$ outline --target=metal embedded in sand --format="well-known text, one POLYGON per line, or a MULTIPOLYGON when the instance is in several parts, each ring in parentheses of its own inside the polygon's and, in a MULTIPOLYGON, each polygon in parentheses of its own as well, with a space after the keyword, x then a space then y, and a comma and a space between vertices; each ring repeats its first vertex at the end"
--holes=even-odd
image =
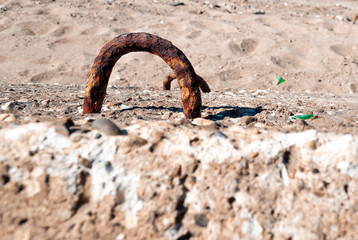
MULTIPOLYGON (((85 91, 85 95, 83 113, 100 113, 105 94, 111 72, 116 62, 124 55, 128 53, 142 51, 152 53, 162 58, 173 70, 175 78, 177 78, 181 90, 181 94, 183 105, 183 111, 186 117, 190 119, 201 117, 201 97, 199 87, 198 79, 201 78, 197 76, 191 64, 183 52, 176 47, 169 41, 154 35, 146 33, 132 33, 120 35, 109 42, 102 48, 99 54, 96 58, 88 76, 88 80, 85 91)), ((169 86, 170 89, 170 81, 169 86)))

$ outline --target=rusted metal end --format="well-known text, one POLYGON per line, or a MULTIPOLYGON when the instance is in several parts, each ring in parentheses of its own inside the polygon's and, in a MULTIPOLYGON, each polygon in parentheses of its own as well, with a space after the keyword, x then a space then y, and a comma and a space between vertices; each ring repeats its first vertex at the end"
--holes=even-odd
MULTIPOLYGON (((201 76, 197 75, 196 76, 196 81, 197 81, 200 88, 203 92, 209 93, 211 91, 209 85, 207 83, 201 76)), ((174 73, 169 73, 171 74, 168 74, 163 82, 163 90, 170 90, 171 88, 171 83, 176 77, 174 73)))
POLYGON ((354 16, 353 21, 352 19, 353 24, 355 24, 358 18, 358 14, 354 16))
MULTIPOLYGON (((85 94, 83 110, 84 113, 97 113, 101 112, 102 104, 106 94, 106 90, 111 72, 116 62, 124 55, 131 52, 143 51, 157 55, 163 59, 172 69, 178 81, 180 87, 184 113, 187 118, 192 119, 197 118, 201 116, 201 106, 202 106, 198 80, 197 76, 191 64, 182 51, 177 48, 169 41, 154 35, 146 33, 132 33, 120 35, 109 42, 101 49, 99 54, 94 61, 94 63, 88 75, 88 80, 85 90, 85 94)), ((170 89, 170 80, 169 87, 170 89)))
POLYGON ((171 83, 175 78, 176 80, 176 78, 175 74, 171 73, 169 74, 167 74, 164 81, 163 82, 163 90, 170 90, 171 88, 171 83))

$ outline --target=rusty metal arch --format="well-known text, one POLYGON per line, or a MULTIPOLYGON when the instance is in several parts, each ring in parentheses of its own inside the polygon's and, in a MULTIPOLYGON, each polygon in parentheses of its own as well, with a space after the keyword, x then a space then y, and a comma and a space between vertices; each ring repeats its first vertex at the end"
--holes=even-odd
POLYGON ((176 47, 169 41, 154 35, 146 33, 131 33, 117 36, 103 47, 96 58, 88 76, 87 84, 85 90, 85 94, 83 110, 84 113, 97 113, 101 112, 102 104, 105 97, 107 87, 110 75, 115 64, 122 56, 128 53, 142 51, 151 53, 159 56, 171 67, 178 81, 180 88, 184 114, 188 119, 193 119, 201 116, 201 97, 198 82, 198 78, 190 62, 181 50, 176 47))

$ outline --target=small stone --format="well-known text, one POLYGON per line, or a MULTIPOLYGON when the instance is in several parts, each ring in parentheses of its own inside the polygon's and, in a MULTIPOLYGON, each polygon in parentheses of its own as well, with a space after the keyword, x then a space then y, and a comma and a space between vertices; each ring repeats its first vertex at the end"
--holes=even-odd
POLYGON ((340 21, 343 21, 344 19, 344 17, 340 15, 338 15, 334 18, 340 21))
POLYGON ((265 15, 265 11, 261 10, 257 11, 253 14, 258 15, 265 15))
POLYGON ((83 107, 78 107, 77 109, 78 113, 83 114, 83 107))
POLYGON ((227 135, 221 132, 222 131, 218 131, 214 133, 215 136, 220 138, 227 139, 227 135))
POLYGON ((179 166, 175 168, 172 174, 172 176, 173 178, 178 177, 180 177, 182 172, 182 168, 180 164, 179 166))
POLYGON ((168 5, 176 7, 177 6, 182 6, 185 4, 182 2, 172 2, 168 3, 168 5))
POLYGON ((241 125, 248 125, 253 122, 257 122, 257 118, 250 116, 243 116, 240 120, 241 125))
POLYGON ((215 126, 215 122, 207 119, 199 118, 197 118, 193 120, 192 123, 193 125, 202 126, 215 126))
POLYGON ((87 159, 82 159, 82 161, 81 162, 84 167, 91 168, 92 167, 92 163, 87 159))
POLYGON ((121 129, 117 127, 112 121, 105 119, 98 119, 92 122, 92 127, 105 134, 109 136, 122 135, 121 129))
POLYGON ((105 164, 106 171, 109 173, 109 172, 113 171, 113 167, 111 163, 112 162, 106 161, 105 164))
POLYGON ((4 110, 9 110, 13 109, 16 105, 16 103, 17 102, 12 101, 8 102, 1 106, 1 109, 4 110))
POLYGON ((125 235, 122 233, 117 235, 115 240, 121 240, 125 239, 125 235))
POLYGON ((82 135, 78 134, 72 134, 70 138, 71 142, 76 143, 80 142, 80 140, 84 137, 82 135))
POLYGON ((283 108, 282 107, 278 107, 277 109, 276 107, 276 112, 279 113, 283 112, 283 108))
POLYGON ((267 128, 267 125, 263 123, 259 122, 258 122, 254 124, 254 127, 261 128, 267 128))
POLYGON ((187 118, 186 117, 183 113, 176 113, 178 114, 173 114, 173 117, 175 117, 174 122, 175 124, 182 125, 190 123, 190 120, 187 118))
POLYGON ((357 93, 358 91, 358 84, 351 84, 349 88, 350 93, 357 93))
POLYGON ((0 9, 4 12, 8 11, 7 10, 7 7, 3 5, 0 5, 0 9))
POLYGON ((166 120, 170 118, 172 116, 172 112, 166 112, 162 115, 161 119, 166 120))
POLYGON ((132 106, 123 104, 122 103, 119 107, 121 110, 128 109, 132 108, 132 106))
POLYGON ((315 140, 313 140, 309 142, 308 145, 309 149, 314 150, 318 149, 317 148, 317 145, 315 140))
POLYGON ((126 154, 139 148, 147 144, 147 140, 144 139, 138 136, 133 135, 129 135, 129 136, 119 143, 119 152, 123 153, 121 154, 126 154))
POLYGON ((74 125, 73 121, 69 118, 68 119, 64 119, 58 120, 55 124, 55 130, 56 132, 65 136, 69 136, 70 134, 70 127, 74 126, 74 125))
POLYGON ((306 121, 301 119, 297 118, 295 122, 297 126, 298 125, 304 126, 308 125, 306 121))
POLYGON ((105 105, 110 106, 118 106, 119 104, 115 102, 109 102, 105 105))
POLYGON ((200 226, 201 227, 206 228, 208 224, 209 221, 207 217, 205 216, 207 215, 201 214, 196 214, 194 217, 194 218, 196 225, 200 226))
POLYGON ((52 101, 48 99, 44 99, 46 100, 41 101, 41 106, 45 107, 49 107, 49 103, 52 101))
POLYGON ((209 7, 212 9, 217 8, 221 8, 220 5, 216 4, 211 4, 210 2, 209 7))

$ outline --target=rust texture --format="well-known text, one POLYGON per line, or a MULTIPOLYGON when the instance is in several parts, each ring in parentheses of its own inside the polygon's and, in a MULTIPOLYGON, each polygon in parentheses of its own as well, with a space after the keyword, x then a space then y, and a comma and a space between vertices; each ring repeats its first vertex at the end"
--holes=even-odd
MULTIPOLYGON (((199 86, 202 91, 207 93, 211 91, 209 86, 205 80, 201 77, 198 75, 196 75, 196 81, 197 81, 199 86)), ((175 74, 172 73, 167 75, 165 80, 163 82, 163 90, 170 90, 171 86, 171 82, 176 78, 175 74)))
MULTIPOLYGON (((198 79, 201 78, 197 76, 191 64, 183 52, 176 47, 169 41, 154 35, 146 33, 131 33, 118 36, 109 42, 101 49, 99 54, 94 61, 94 63, 89 73, 85 93, 84 104, 83 109, 84 113, 97 113, 101 112, 102 104, 104 100, 109 79, 112 69, 119 58, 128 53, 142 51, 151 53, 159 56, 169 65, 174 72, 173 77, 177 79, 180 87, 181 95, 183 106, 183 112, 188 119, 193 119, 201 116, 201 98, 198 79)), ((168 86, 170 88, 171 79, 168 86)))

